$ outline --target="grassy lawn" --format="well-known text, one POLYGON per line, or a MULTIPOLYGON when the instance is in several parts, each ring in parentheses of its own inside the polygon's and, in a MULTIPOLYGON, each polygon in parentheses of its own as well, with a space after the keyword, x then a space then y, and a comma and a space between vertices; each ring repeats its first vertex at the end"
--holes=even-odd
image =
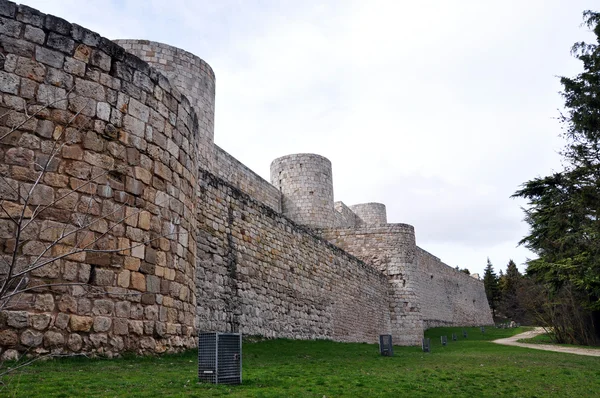
POLYGON ((69 358, 36 363, 10 378, 8 387, 0 391, 0 396, 35 397, 217 397, 225 396, 246 397, 380 397, 426 396, 447 397, 457 396, 480 397, 486 396, 535 397, 553 396, 560 397, 575 397, 598 396, 600 389, 600 358, 580 356, 497 345, 487 341, 519 333, 524 329, 487 329, 484 335, 478 328, 468 328, 468 339, 462 338, 461 328, 438 328, 427 331, 426 335, 432 339, 432 353, 424 353, 417 347, 395 347, 395 357, 379 357, 377 345, 336 343, 329 341, 307 341, 273 340, 243 344, 243 371, 244 383, 240 386, 216 386, 197 383, 196 352, 156 357, 109 359, 69 358), (442 334, 449 337, 448 346, 442 347, 439 338, 442 334), (460 337, 453 343, 450 337, 453 331, 460 337))

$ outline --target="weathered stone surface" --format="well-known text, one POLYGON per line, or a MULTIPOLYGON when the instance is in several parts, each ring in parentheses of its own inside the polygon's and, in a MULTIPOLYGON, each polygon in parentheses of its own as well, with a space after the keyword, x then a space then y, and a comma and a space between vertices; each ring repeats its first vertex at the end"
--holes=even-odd
POLYGON ((29 316, 29 320, 30 326, 37 330, 45 330, 49 325, 52 319, 51 315, 47 314, 32 314, 29 316))
POLYGON ((70 350, 74 352, 77 352, 81 350, 83 344, 83 340, 81 336, 78 334, 70 334, 68 338, 67 345, 70 350))
POLYGON ((92 327, 94 321, 92 317, 83 316, 75 315, 71 315, 69 325, 71 332, 75 332, 79 331, 86 332, 90 331, 92 327))
POLYGON ((41 345, 43 340, 43 334, 40 332, 31 330, 27 330, 22 333, 21 332, 20 340, 22 345, 29 347, 37 347, 41 345))
POLYGON ((39 310, 40 311, 53 311, 55 303, 54 302, 54 298, 52 294, 41 294, 36 297, 35 304, 35 309, 39 310))
POLYGON ((43 339, 44 347, 48 348, 61 347, 64 345, 65 339, 63 334, 59 332, 53 331, 48 331, 44 334, 43 339))
POLYGON ((70 318, 69 314, 62 313, 58 313, 56 316, 54 323, 54 327, 58 329, 64 329, 68 326, 70 318))
POLYGON ((15 330, 6 329, 4 330, 0 330, 0 346, 5 347, 13 347, 17 345, 19 340, 18 335, 15 330))
POLYGON ((111 328, 112 322, 111 318, 102 316, 98 316, 94 318, 93 329, 96 332, 107 332, 111 328))
POLYGON ((5 351, 0 358, 4 361, 15 361, 19 359, 21 357, 18 351, 13 349, 9 349, 5 351))

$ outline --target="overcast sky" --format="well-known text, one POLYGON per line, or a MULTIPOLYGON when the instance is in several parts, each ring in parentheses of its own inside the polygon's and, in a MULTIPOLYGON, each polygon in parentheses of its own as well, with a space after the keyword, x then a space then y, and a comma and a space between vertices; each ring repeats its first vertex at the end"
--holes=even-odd
POLYGON ((438 0, 340 1, 294 0, 212 0, 26 0, 27 5, 87 27, 111 39, 146 39, 165 43, 193 52, 211 65, 217 76, 215 142, 268 181, 271 160, 290 153, 314 152, 332 160, 335 198, 348 205, 379 201, 387 205, 388 221, 414 224, 419 245, 449 264, 481 273, 489 256, 497 272, 512 258, 523 272, 525 260, 535 255, 516 244, 527 232, 520 201, 509 198, 523 182, 562 168, 557 152, 563 146, 557 116, 562 104, 558 75, 573 76, 581 71, 580 63, 569 55, 572 43, 595 38, 582 24, 582 10, 599 8, 597 0, 438 0))

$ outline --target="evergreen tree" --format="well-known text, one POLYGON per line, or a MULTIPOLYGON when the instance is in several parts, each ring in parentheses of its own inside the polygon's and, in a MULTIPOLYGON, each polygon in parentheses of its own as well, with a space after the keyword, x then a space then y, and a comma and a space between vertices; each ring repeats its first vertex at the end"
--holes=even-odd
POLYGON ((496 316, 496 311, 498 302, 499 292, 498 279, 494 271, 493 266, 489 258, 487 260, 487 265, 484 271, 484 275, 483 280, 486 294, 494 319, 496 316))
POLYGON ((524 309, 521 304, 519 294, 519 288, 521 285, 522 276, 513 260, 512 259, 508 261, 506 274, 502 274, 500 270, 499 287, 500 297, 499 301, 500 305, 499 306, 502 313, 508 318, 517 321, 521 322, 524 313, 524 309))
POLYGON ((550 294, 556 297, 566 297, 574 303, 572 311, 586 311, 588 315, 581 313, 576 316, 577 324, 567 325, 553 325, 556 329, 563 327, 572 330, 569 342, 589 344, 600 339, 600 12, 584 11, 584 24, 596 34, 596 43, 575 43, 571 53, 583 63, 584 72, 573 78, 561 77, 561 81, 567 112, 560 117, 567 143, 562 153, 566 165, 565 169, 550 176, 537 178, 527 182, 514 195, 528 200, 525 219, 530 226, 530 233, 520 242, 537 254, 538 258, 529 262, 527 272, 549 287, 550 294))

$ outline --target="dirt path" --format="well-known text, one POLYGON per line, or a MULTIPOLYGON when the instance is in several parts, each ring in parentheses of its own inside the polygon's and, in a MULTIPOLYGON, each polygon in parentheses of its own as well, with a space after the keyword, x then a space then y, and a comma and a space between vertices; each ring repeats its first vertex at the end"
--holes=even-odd
POLYGON ((522 347, 550 351, 575 354, 579 355, 596 356, 600 356, 600 349, 590 349, 574 347, 567 347, 555 345, 521 343, 516 341, 520 339, 530 338, 545 332, 543 328, 537 328, 511 337, 495 340, 493 342, 498 344, 522 347))

